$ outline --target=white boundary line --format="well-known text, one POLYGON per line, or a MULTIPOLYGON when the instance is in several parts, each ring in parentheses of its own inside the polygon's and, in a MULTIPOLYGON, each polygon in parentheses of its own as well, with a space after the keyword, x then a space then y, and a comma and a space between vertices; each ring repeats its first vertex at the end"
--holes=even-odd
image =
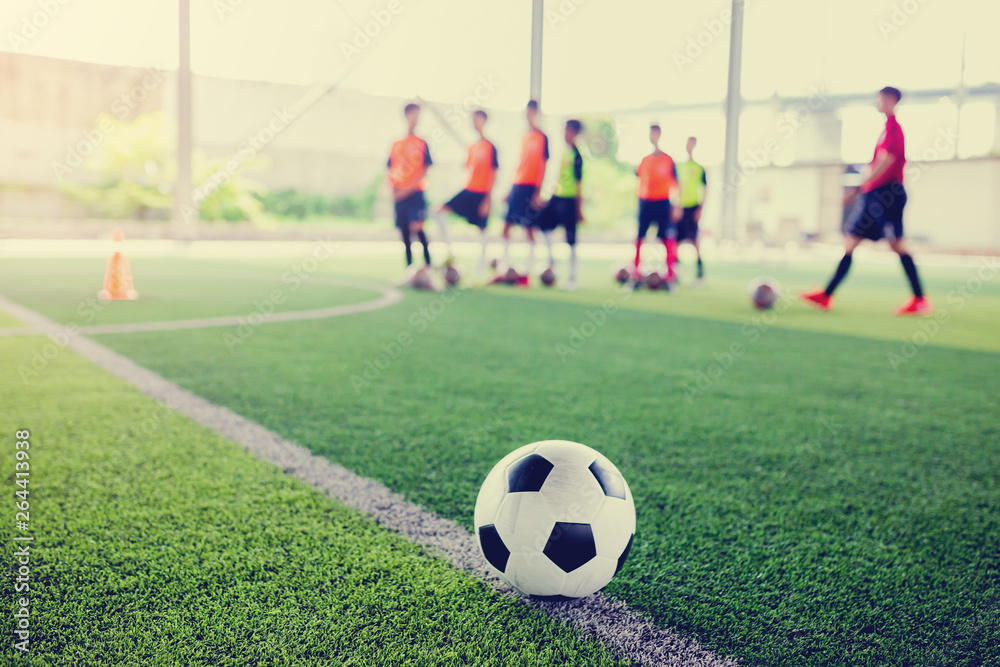
MULTIPOLYGON (((311 280, 312 284, 332 285, 372 291, 381 293, 382 297, 368 302, 308 310, 273 313, 264 317, 263 324, 321 319, 372 311, 388 307, 402 301, 402 293, 397 289, 375 283, 325 276, 321 279, 311 280)), ((85 326, 78 327, 79 333, 83 335, 129 333, 236 326, 246 323, 247 315, 224 317, 114 324, 85 326)), ((34 327, 0 328, 0 337, 36 335, 43 332, 34 327)))
MULTIPOLYGON (((252 454, 280 468, 287 474, 307 483, 347 506, 371 516, 380 524, 399 531, 411 541, 443 557, 455 566, 504 589, 498 580, 492 576, 473 535, 465 528, 420 507, 378 482, 360 476, 223 407, 215 405, 84 336, 74 336, 69 339, 69 348, 177 412, 235 442, 252 454)), ((629 609, 623 602, 599 593, 570 602, 525 601, 556 619, 572 625, 584 634, 592 636, 623 657, 643 665, 685 667, 737 667, 736 659, 720 657, 693 640, 656 626, 647 616, 629 609)), ((29 309, 0 296, 0 309, 41 333, 59 332, 59 324, 29 309)))

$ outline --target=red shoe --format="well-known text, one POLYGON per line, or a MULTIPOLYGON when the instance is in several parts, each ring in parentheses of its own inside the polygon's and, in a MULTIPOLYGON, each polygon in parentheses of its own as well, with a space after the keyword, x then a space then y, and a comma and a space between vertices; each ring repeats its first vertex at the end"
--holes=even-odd
POLYGON ((529 276, 525 275, 521 275, 518 279, 516 285, 519 287, 529 287, 529 276))
POLYGON ((896 309, 894 313, 896 316, 909 315, 926 315, 933 312, 932 304, 926 297, 913 297, 906 303, 896 309))
POLYGON ((830 310, 832 306, 832 297, 829 296, 822 291, 816 291, 816 292, 800 294, 800 299, 824 312, 830 310))

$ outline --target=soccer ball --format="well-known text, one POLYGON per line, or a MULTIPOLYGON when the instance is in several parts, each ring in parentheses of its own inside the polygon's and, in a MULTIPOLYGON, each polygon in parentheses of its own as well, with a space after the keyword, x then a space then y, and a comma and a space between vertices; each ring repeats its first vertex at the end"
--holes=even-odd
POLYGON ((749 294, 755 308, 759 310, 768 310, 772 308, 781 295, 781 289, 779 283, 772 278, 758 278, 751 282, 749 286, 749 294))
POLYGON ((582 444, 557 439, 528 444, 510 453, 494 466, 481 487, 475 508, 474 519, 475 532, 483 554, 496 575, 524 594, 546 599, 570 599, 589 595, 603 588, 621 569, 632 545, 635 531, 635 507, 628 484, 615 466, 600 453, 582 444))
POLYGON ((448 264, 445 268, 443 274, 445 282, 449 287, 456 287, 461 279, 461 275, 457 268, 452 264, 448 264))
POLYGON ((545 269, 540 276, 541 281, 545 286, 550 287, 554 285, 556 281, 556 275, 553 269, 551 267, 545 269))
POLYGON ((614 276, 617 283, 622 285, 626 284, 630 281, 631 277, 631 272, 625 267, 621 267, 616 271, 614 276))
POLYGON ((665 282, 662 276, 658 272, 653 271, 646 276, 645 281, 646 286, 651 290, 656 290, 660 289, 664 286, 665 282))
POLYGON ((506 284, 511 285, 516 285, 520 277, 517 271, 513 268, 508 268, 505 274, 504 280, 506 284))
POLYGON ((410 285, 413 289, 424 290, 434 290, 434 285, 429 274, 430 273, 426 266, 415 272, 410 281, 410 285))

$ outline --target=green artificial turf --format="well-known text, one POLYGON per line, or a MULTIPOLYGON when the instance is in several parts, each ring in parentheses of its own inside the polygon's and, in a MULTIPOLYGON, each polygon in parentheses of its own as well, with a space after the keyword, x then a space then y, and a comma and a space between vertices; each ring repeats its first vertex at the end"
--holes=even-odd
MULTIPOLYGON (((32 382, 24 386, 9 363, 0 364, 0 451, 4 496, 10 499, 14 491, 14 437, 16 429, 30 429, 29 533, 13 530, 13 503, 5 503, 10 514, 0 525, 4 553, 0 664, 45 666, 272 665, 618 665, 603 649, 510 596, 506 597, 244 452, 240 448, 168 410, 70 352, 63 352, 32 382), (30 544, 30 593, 15 593, 14 534, 35 536, 30 544), (25 595, 30 599, 29 654, 14 649, 15 600, 25 595)), ((3 360, 27 354, 38 338, 0 339, 3 360)))
MULTIPOLYGON (((608 591, 667 625, 752 665, 1000 665, 1000 408, 1000 357, 993 333, 1000 324, 994 283, 986 283, 927 341, 912 337, 932 320, 892 320, 886 312, 905 295, 901 277, 880 266, 853 274, 832 314, 819 314, 797 306, 766 320, 746 307, 745 278, 763 273, 794 283, 809 267, 717 267, 706 290, 629 296, 611 288, 604 268, 591 264, 577 294, 495 288, 440 295, 409 293, 403 303, 381 311, 323 321, 268 325, 230 355, 210 330, 105 336, 99 340, 214 402, 228 407, 366 476, 378 479, 430 509, 469 525, 478 486, 495 461, 517 446, 540 439, 565 438, 595 446, 619 466, 632 486, 638 511, 638 535, 631 558, 608 591), (850 336, 802 330, 827 328, 850 336)), ((931 269, 924 272, 930 289, 943 290, 966 275, 966 269, 931 269)), ((337 268, 371 276, 379 263, 359 261, 337 268)), ((52 311, 53 300, 32 299, 26 305, 52 311)))
POLYGON ((321 283, 320 271, 305 272, 301 266, 303 258, 266 261, 253 265, 222 259, 138 258, 130 260, 139 300, 102 302, 96 298, 102 284, 104 258, 81 258, 50 260, 5 259, 0 266, 0 293, 15 302, 39 304, 38 309, 56 322, 81 326, 230 316, 241 316, 320 308, 371 301, 380 295, 374 292, 321 283))

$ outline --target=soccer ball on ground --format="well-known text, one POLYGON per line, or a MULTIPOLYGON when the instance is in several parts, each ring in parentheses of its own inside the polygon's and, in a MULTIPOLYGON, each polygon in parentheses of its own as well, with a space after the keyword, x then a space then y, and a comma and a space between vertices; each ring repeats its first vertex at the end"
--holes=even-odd
POLYGON ((415 272, 410 280, 410 284, 411 288, 421 290, 434 290, 435 287, 430 275, 430 271, 428 267, 423 267, 415 272))
POLYGON ((509 285, 516 285, 520 277, 519 273, 513 268, 508 268, 505 274, 504 278, 504 282, 509 285))
POLYGON ((761 277, 756 279, 749 284, 749 294, 754 307, 759 310, 770 310, 781 296, 781 289, 779 283, 772 278, 761 277))
POLYGON ((475 532, 483 554, 494 572, 504 581, 525 594, 545 599, 570 599, 589 595, 603 588, 622 568, 632 545, 635 531, 635 509, 630 489, 618 469, 604 456, 587 446, 569 441, 549 440, 529 444, 510 453, 494 466, 484 482, 478 495, 474 516, 475 532))
POLYGON ((550 287, 554 285, 556 281, 556 275, 553 269, 550 267, 545 269, 540 276, 541 281, 545 286, 550 287))
POLYGON ((663 288, 665 284, 664 278, 658 272, 654 271, 646 275, 645 282, 646 286, 651 290, 657 290, 663 288))
POLYGON ((630 281, 631 277, 631 273, 627 267, 621 267, 615 272, 614 277, 617 283, 622 285, 626 284, 630 281))
POLYGON ((449 263, 444 267, 443 274, 445 282, 449 287, 455 287, 460 283, 461 275, 455 264, 449 263))

